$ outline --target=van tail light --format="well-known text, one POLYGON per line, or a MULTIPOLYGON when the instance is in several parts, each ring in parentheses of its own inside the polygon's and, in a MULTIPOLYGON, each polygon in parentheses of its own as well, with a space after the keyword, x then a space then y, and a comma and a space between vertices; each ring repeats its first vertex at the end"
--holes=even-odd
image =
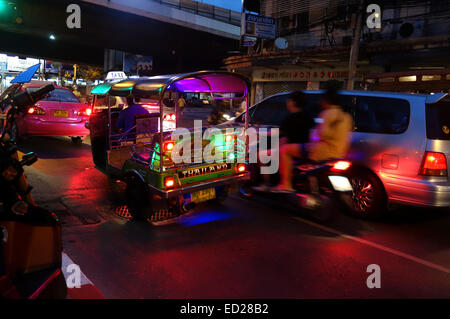
POLYGON ((171 176, 167 176, 169 177, 165 177, 164 181, 164 185, 166 189, 173 188, 175 185, 175 181, 173 177, 171 176))
POLYGON ((244 173, 246 170, 246 165, 243 163, 241 163, 237 165, 237 172, 240 173, 244 173))
POLYGON ((164 145, 164 151, 172 151, 172 148, 173 150, 175 144, 174 143, 173 141, 168 141, 170 142, 165 142, 164 145))
POLYGON ((35 106, 28 109, 28 114, 39 115, 45 115, 45 111, 42 108, 35 106))
POLYGON ((421 166, 420 175, 431 176, 448 176, 447 167, 447 160, 445 154, 437 152, 425 152, 424 158, 421 166))
POLYGON ((334 171, 344 171, 348 170, 351 166, 351 162, 347 161, 338 161, 331 164, 333 165, 332 169, 334 171))

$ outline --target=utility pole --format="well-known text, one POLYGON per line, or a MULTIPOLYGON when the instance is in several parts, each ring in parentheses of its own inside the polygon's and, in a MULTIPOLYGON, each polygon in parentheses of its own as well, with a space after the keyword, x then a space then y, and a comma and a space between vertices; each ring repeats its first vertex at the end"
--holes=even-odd
POLYGON ((348 79, 347 84, 347 90, 354 90, 354 84, 356 73, 356 66, 358 58, 359 52, 361 34, 362 22, 362 0, 358 7, 356 19, 356 25, 354 31, 354 35, 352 44, 350 52, 349 65, 348 79))

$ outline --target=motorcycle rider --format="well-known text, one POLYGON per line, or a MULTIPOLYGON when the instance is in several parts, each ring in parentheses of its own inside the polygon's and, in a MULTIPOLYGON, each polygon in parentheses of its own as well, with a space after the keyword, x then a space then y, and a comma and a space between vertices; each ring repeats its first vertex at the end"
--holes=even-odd
POLYGON ((351 133, 353 126, 353 120, 351 115, 343 111, 339 105, 337 90, 333 88, 329 88, 325 93, 320 102, 321 113, 319 115, 318 124, 314 129, 311 135, 310 142, 302 144, 285 144, 280 146, 280 169, 281 181, 279 185, 272 189, 273 192, 277 192, 284 193, 293 191, 292 182, 292 158, 306 158, 313 161, 321 161, 334 158, 339 158, 344 157, 349 148, 351 140, 351 133))
MULTIPOLYGON (((300 145, 309 141, 309 133, 314 124, 310 116, 304 109, 306 99, 306 95, 301 91, 295 91, 289 95, 289 97, 286 103, 286 107, 289 112, 289 114, 281 124, 280 127, 280 152, 282 151, 286 153, 293 154, 294 156, 301 157, 301 149, 300 145)), ((268 176, 262 175, 263 181, 262 185, 253 187, 254 190, 261 191, 269 191, 268 181, 268 176)))

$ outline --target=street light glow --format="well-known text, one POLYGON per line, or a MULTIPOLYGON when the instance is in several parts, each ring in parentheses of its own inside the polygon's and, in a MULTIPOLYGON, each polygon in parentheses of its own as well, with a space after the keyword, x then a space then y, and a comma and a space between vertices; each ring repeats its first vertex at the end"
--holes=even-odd
POLYGON ((56 38, 54 34, 50 34, 49 39, 52 40, 56 40, 56 38))

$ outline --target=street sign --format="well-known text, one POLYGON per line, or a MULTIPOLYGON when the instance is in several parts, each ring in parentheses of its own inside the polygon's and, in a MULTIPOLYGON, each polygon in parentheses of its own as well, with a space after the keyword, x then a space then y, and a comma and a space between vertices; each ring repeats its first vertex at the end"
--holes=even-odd
POLYGON ((262 16, 254 14, 247 13, 242 17, 241 30, 241 35, 252 36, 259 38, 266 38, 273 39, 275 38, 276 28, 275 23, 275 19, 271 17, 262 16))

